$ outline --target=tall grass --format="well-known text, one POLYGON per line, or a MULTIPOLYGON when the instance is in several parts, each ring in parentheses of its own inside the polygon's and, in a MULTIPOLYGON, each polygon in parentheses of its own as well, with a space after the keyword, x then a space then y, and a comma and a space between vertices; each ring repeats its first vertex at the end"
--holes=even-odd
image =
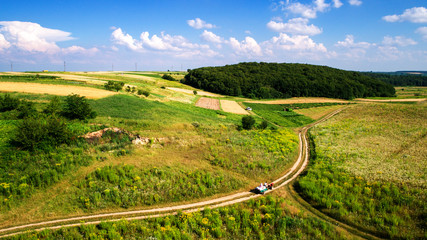
POLYGON ((375 104, 373 105, 358 105, 347 109, 341 114, 325 123, 315 127, 311 132, 315 149, 312 155, 312 162, 307 173, 298 183, 299 190, 312 204, 326 213, 341 220, 373 232, 381 237, 412 239, 426 237, 425 232, 426 226, 425 217, 427 213, 426 168, 425 164, 427 123, 426 118, 426 105, 375 104))

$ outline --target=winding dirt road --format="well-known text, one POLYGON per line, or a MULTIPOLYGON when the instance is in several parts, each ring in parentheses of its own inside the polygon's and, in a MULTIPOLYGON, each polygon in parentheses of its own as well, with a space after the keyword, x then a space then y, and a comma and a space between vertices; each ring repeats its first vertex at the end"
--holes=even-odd
MULTIPOLYGON (((151 209, 110 213, 67 218, 28 224, 0 229, 0 238, 21 234, 29 230, 40 231, 47 229, 56 229, 64 227, 68 227, 93 224, 98 224, 102 221, 118 221, 124 219, 129 220, 133 220, 157 217, 169 215, 177 214, 177 211, 193 212, 201 210, 206 207, 213 208, 217 208, 245 201, 262 196, 262 195, 249 192, 241 192, 227 196, 189 204, 167 207, 151 209)), ((292 167, 281 177, 273 182, 275 185, 275 189, 268 191, 270 192, 287 185, 300 175, 304 170, 308 163, 309 159, 309 147, 307 139, 307 131, 312 127, 332 117, 341 111, 343 109, 340 109, 330 113, 320 120, 301 129, 299 133, 299 154, 298 158, 292 167)))

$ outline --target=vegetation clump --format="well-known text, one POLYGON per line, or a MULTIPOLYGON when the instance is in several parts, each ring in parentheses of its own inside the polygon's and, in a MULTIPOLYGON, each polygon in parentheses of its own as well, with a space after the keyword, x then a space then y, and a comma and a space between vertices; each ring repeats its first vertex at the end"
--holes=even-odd
POLYGON ((165 74, 162 76, 162 80, 163 79, 171 81, 176 81, 175 77, 174 79, 170 74, 165 74))
POLYGON ((116 91, 117 92, 123 89, 123 87, 125 83, 120 81, 115 81, 109 80, 108 82, 104 84, 105 89, 112 91, 116 91))
POLYGON ((228 65, 221 67, 206 67, 190 70, 183 80, 183 83, 194 87, 216 93, 234 96, 242 96, 252 98, 265 98, 314 97, 325 97, 345 99, 352 99, 360 97, 390 97, 395 95, 395 91, 392 86, 379 80, 361 74, 357 72, 346 71, 323 66, 318 66, 305 64, 267 63, 253 63, 241 63, 234 65, 228 65))
POLYGON ((62 110, 61 114, 65 117, 72 120, 72 119, 76 119, 83 120, 95 118, 97 114, 95 111, 93 111, 89 103, 85 97, 84 96, 80 96, 76 94, 73 94, 68 96, 65 100, 65 104, 62 110))

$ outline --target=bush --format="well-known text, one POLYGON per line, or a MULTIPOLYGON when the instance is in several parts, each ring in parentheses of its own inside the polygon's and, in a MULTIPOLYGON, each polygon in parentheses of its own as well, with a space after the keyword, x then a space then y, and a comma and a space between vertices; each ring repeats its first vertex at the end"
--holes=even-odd
POLYGON ((11 139, 11 144, 15 146, 23 149, 32 151, 37 150, 45 150, 69 142, 71 138, 71 134, 67 127, 66 123, 63 119, 56 117, 30 117, 25 119, 18 125, 16 135, 11 139))
POLYGON ((176 81, 175 77, 174 79, 170 74, 164 74, 162 77, 162 79, 173 81, 176 81))
POLYGON ((61 101, 59 97, 58 96, 54 96, 50 101, 48 105, 47 105, 45 109, 43 109, 43 113, 50 115, 54 115, 55 114, 59 115, 59 114, 61 111, 61 101))
POLYGON ((265 120, 261 121, 263 122, 257 127, 260 129, 266 129, 268 126, 268 122, 265 120))
POLYGON ((198 93, 195 89, 193 92, 194 95, 197 95, 198 93))
POLYGON ((22 101, 19 106, 17 110, 19 111, 18 118, 21 119, 29 117, 33 117, 37 116, 38 113, 35 107, 33 102, 26 101, 22 101))
POLYGON ((124 82, 116 81, 111 81, 111 80, 107 82, 104 86, 106 89, 111 91, 115 90, 117 92, 122 89, 125 83, 124 82))
POLYGON ((65 101, 66 101, 66 103, 61 113, 63 116, 69 119, 75 119, 84 120, 94 118, 96 117, 96 112, 92 111, 92 109, 87 100, 84 96, 80 96, 76 94, 72 94, 67 97, 65 101))
POLYGON ((243 129, 249 130, 252 129, 255 123, 255 121, 254 117, 250 116, 246 116, 242 117, 242 125, 243 129))
POLYGON ((146 90, 143 90, 139 89, 137 93, 139 95, 145 95, 143 96, 148 97, 150 94, 150 92, 146 90))
POLYGON ((13 110, 18 108, 19 104, 20 104, 20 100, 17 98, 12 97, 8 94, 5 94, 2 98, 0 95, 0 112, 4 112, 13 110))

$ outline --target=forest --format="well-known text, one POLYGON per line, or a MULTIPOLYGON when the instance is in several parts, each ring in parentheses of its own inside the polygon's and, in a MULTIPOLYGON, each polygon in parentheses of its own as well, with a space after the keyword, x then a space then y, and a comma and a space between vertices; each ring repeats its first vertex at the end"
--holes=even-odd
POLYGON ((189 70, 182 83, 204 90, 221 94, 233 96, 241 96, 251 98, 267 99, 272 98, 309 97, 324 97, 346 99, 352 99, 360 97, 390 97, 395 95, 395 91, 392 85, 357 72, 341 70, 324 66, 302 64, 251 62, 246 62, 237 64, 218 67, 205 67, 189 70))
POLYGON ((427 86, 427 75, 421 74, 418 75, 414 74, 409 74, 404 72, 386 73, 385 73, 363 72, 362 74, 382 81, 392 85, 395 86, 427 86))

